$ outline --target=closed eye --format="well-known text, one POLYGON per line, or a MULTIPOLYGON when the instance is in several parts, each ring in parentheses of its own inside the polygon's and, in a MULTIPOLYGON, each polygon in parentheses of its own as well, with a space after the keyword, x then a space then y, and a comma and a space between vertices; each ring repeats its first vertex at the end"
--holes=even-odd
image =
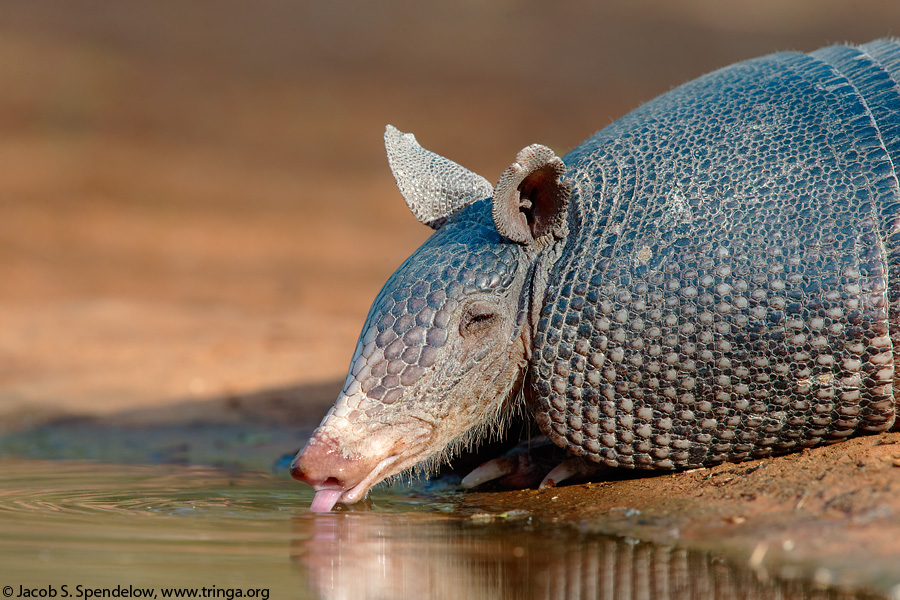
POLYGON ((491 328, 495 323, 499 322, 499 315, 494 311, 492 306, 481 304, 475 304, 468 309, 460 325, 460 333, 465 336, 481 334, 491 328))

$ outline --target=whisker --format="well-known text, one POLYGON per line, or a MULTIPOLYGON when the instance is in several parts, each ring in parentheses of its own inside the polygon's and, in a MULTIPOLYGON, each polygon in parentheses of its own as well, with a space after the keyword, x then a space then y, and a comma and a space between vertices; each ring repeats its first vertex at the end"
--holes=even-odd
MULTIPOLYGON (((499 395, 504 399, 500 402, 484 403, 485 398, 494 387, 490 385, 484 386, 473 406, 492 407, 485 410, 477 418, 477 425, 464 432, 444 446, 442 450, 438 451, 414 465, 386 479, 391 484, 401 480, 408 482, 425 478, 437 473, 441 465, 449 462, 455 457, 472 450, 485 441, 501 441, 508 432, 511 422, 524 414, 524 384, 527 368, 519 377, 511 379, 504 385, 504 389, 499 395), (523 385, 516 386, 520 381, 523 385)), ((499 371, 490 382, 492 384, 502 380, 505 373, 499 371)))

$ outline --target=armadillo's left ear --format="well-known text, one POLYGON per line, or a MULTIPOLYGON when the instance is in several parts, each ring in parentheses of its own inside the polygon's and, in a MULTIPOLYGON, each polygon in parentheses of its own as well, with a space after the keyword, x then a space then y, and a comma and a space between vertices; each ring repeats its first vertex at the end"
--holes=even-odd
POLYGON ((410 209, 419 221, 435 229, 439 228, 454 213, 471 203, 489 198, 492 192, 492 186, 486 179, 443 157, 420 146, 412 134, 401 132, 391 125, 387 125, 384 138, 389 163, 401 193, 410 209))
POLYGON ((515 162, 505 170, 493 192, 493 219, 498 232, 509 240, 523 244, 527 244, 548 234, 560 239, 567 235, 567 209, 571 191, 571 183, 565 177, 566 164, 549 148, 538 143, 525 148, 518 153, 515 162))

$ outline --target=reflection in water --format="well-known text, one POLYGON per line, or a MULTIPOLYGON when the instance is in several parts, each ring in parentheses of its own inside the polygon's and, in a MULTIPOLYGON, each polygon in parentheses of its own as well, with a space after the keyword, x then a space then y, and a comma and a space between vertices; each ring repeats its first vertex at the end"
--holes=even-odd
POLYGON ((754 573, 707 554, 578 532, 571 524, 557 525, 518 515, 486 520, 462 513, 455 505, 375 491, 376 509, 320 515, 310 514, 311 490, 288 479, 202 468, 105 465, 93 463, 0 460, 0 586, 75 590, 77 585, 100 589, 135 586, 163 589, 235 591, 265 590, 272 600, 303 598, 338 599, 624 599, 692 599, 844 598, 865 597, 813 589, 798 583, 760 582, 754 573))
POLYGON ((367 513, 346 513, 294 520, 295 531, 300 534, 292 548, 295 559, 309 570, 308 580, 322 600, 339 599, 595 599, 599 600, 772 599, 805 599, 870 598, 874 597, 813 588, 800 582, 764 581, 753 572, 709 554, 620 538, 580 534, 570 527, 537 526, 524 519, 488 523, 450 517, 367 513))

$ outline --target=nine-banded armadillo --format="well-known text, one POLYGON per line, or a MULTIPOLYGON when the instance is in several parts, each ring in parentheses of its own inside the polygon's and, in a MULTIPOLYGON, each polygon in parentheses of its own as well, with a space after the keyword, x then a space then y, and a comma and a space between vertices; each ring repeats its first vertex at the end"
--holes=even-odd
POLYGON ((477 437, 524 401, 543 433, 572 454, 603 465, 634 468, 675 469, 762 457, 890 428, 895 420, 894 349, 900 325, 900 194, 894 161, 900 160, 900 41, 882 40, 858 47, 834 46, 811 53, 779 53, 723 68, 664 94, 603 129, 560 159, 540 144, 522 150, 494 187, 481 177, 419 146, 413 136, 388 127, 385 138, 391 168, 413 215, 437 231, 396 271, 376 298, 361 333, 341 395, 292 465, 292 475, 317 489, 313 511, 359 500, 377 482, 426 460, 439 458, 477 437))

